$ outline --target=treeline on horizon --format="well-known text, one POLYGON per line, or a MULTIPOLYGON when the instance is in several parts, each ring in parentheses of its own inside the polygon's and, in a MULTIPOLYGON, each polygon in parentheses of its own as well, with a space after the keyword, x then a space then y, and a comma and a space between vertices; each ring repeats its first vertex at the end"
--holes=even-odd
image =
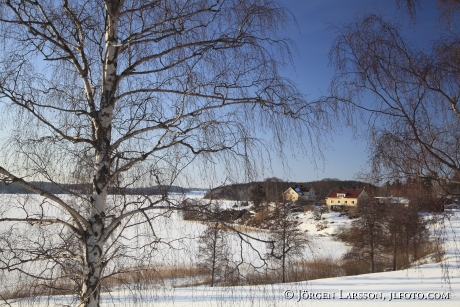
MULTIPOLYGON (((110 187, 107 192, 112 195, 118 195, 122 194, 129 195, 162 195, 170 193, 175 193, 186 194, 192 191, 204 191, 207 189, 191 188, 185 188, 178 186, 166 186, 156 185, 158 186, 140 187, 110 187)), ((50 182, 41 182, 37 181, 35 182, 31 182, 34 186, 55 194, 92 194, 92 184, 88 183, 78 184, 61 184, 50 182)), ((35 194, 16 183, 8 183, 0 182, 0 194, 35 194)))
MULTIPOLYGON (((283 193, 290 187, 313 188, 319 200, 324 200, 330 191, 334 189, 363 189, 371 196, 388 196, 414 198, 431 196, 436 197, 432 182, 424 180, 409 179, 404 182, 397 180, 391 182, 387 182, 381 186, 377 186, 366 182, 354 180, 343 180, 331 178, 327 178, 316 181, 302 182, 284 181, 276 177, 268 178, 263 181, 256 181, 248 183, 242 183, 230 184, 214 188, 210 190, 201 188, 188 188, 172 185, 160 185, 144 187, 112 187, 108 189, 108 193, 112 195, 154 195, 181 194, 188 194, 194 191, 207 192, 203 198, 242 201, 249 201, 251 198, 251 193, 256 189, 263 191, 266 196, 266 200, 274 202, 280 200, 283 193)), ((90 183, 76 184, 61 184, 49 182, 37 182, 30 182, 35 186, 52 193, 59 194, 92 194, 92 186, 90 183)), ((10 183, 0 182, 0 194, 34 194, 16 183, 10 183)))
POLYGON ((231 184, 215 188, 205 194, 204 198, 212 198, 232 200, 245 201, 250 200, 252 190, 256 188, 260 188, 264 191, 268 201, 275 201, 279 200, 283 193, 285 191, 290 187, 313 188, 319 200, 324 199, 332 189, 365 189, 367 193, 374 194, 378 187, 369 183, 353 180, 345 180, 326 178, 318 181, 300 182, 294 182, 286 181, 276 178, 268 178, 263 181, 257 181, 249 183, 239 184, 231 184))
MULTIPOLYGON (((387 181, 383 185, 378 186, 365 182, 353 180, 343 180, 327 178, 318 181, 302 182, 286 182, 276 178, 268 178, 263 181, 240 184, 227 185, 213 189, 203 197, 208 198, 242 201, 253 201, 257 199, 267 202, 274 202, 281 201, 283 192, 290 187, 313 188, 317 196, 317 202, 323 202, 330 191, 334 189, 364 189, 371 199, 375 197, 401 197, 407 199, 418 207, 425 211, 442 211, 443 205, 452 202, 452 198, 444 198, 439 196, 437 183, 431 180, 416 178, 407 178, 403 181, 396 179, 392 181, 387 181)), ((455 192, 460 196, 460 191, 455 192)))

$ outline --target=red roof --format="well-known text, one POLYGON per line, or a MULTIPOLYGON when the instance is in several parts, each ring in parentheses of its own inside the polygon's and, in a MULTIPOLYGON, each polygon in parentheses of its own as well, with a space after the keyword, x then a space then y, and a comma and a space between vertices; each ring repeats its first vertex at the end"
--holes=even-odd
POLYGON ((359 196, 363 191, 363 189, 346 189, 342 190, 338 189, 332 189, 327 196, 327 198, 337 198, 337 194, 345 194, 345 198, 358 198, 359 196))

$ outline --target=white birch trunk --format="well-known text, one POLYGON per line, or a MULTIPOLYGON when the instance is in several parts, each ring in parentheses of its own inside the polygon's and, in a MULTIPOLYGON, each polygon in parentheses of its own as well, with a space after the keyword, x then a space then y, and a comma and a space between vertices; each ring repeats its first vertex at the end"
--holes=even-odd
POLYGON ((102 239, 105 228, 104 221, 107 208, 107 194, 110 177, 111 135, 111 126, 113 118, 113 113, 115 101, 114 99, 117 85, 117 71, 118 49, 117 45, 118 41, 118 13, 124 1, 114 2, 106 2, 107 15, 106 20, 107 23, 105 37, 106 41, 106 50, 102 76, 103 82, 102 95, 100 105, 100 109, 95 120, 94 135, 96 141, 95 156, 95 172, 93 183, 92 207, 89 220, 90 226, 84 239, 85 261, 86 272, 85 270, 83 284, 81 291, 81 306, 95 307, 99 306, 100 296, 100 291, 104 266, 103 252, 104 254, 104 240, 102 239))

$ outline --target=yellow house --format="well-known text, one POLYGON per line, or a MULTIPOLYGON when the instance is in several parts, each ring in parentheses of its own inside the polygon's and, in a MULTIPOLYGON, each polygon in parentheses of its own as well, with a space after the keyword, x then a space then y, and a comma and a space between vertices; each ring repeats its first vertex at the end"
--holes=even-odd
POLYGON ((287 201, 291 201, 294 202, 298 200, 316 200, 317 196, 314 189, 312 188, 305 187, 301 186, 300 187, 296 186, 292 187, 289 187, 283 194, 283 199, 287 201))
POLYGON ((362 189, 334 189, 329 192, 326 198, 326 203, 328 207, 337 206, 357 206, 358 201, 368 198, 368 194, 362 189))

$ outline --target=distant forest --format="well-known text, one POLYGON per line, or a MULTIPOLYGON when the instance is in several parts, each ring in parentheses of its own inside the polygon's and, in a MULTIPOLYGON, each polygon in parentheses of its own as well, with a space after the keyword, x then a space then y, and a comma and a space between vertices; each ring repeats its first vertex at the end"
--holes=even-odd
MULTIPOLYGON (((276 178, 268 178, 263 181, 257 181, 248 183, 232 184, 215 188, 211 190, 199 188, 185 188, 178 186, 156 186, 132 188, 120 188, 112 187, 108 189, 109 194, 116 195, 163 195, 171 193, 183 194, 187 194, 198 191, 207 193, 203 197, 208 198, 242 201, 247 201, 251 200, 251 194, 262 191, 266 200, 271 202, 278 201, 282 195, 289 187, 314 188, 319 200, 324 200, 328 193, 333 189, 365 189, 369 195, 378 196, 386 196, 405 197, 410 199, 421 198, 437 197, 435 188, 432 182, 426 180, 408 179, 403 182, 398 180, 391 182, 387 182, 383 185, 378 187, 366 182, 350 180, 343 180, 327 178, 318 181, 302 182, 289 182, 276 178)), ((30 182, 34 185, 56 194, 69 194, 73 193, 86 194, 92 194, 92 184, 60 184, 48 182, 30 182)), ((0 182, 0 194, 29 194, 30 192, 16 183, 8 183, 0 182)))
MULTIPOLYGON (((207 189, 191 188, 185 188, 177 186, 150 186, 152 187, 129 188, 119 188, 113 187, 109 188, 108 193, 114 195, 114 194, 139 195, 160 195, 170 193, 188 193, 192 191, 207 191, 207 189)), ((75 193, 92 194, 92 184, 60 184, 48 182, 30 182, 35 186, 56 194, 70 194, 75 193)), ((31 192, 16 183, 5 184, 4 182, 0 182, 0 194, 29 194, 31 192)))
POLYGON ((301 182, 289 182, 276 178, 268 178, 260 182, 254 182, 243 184, 233 184, 215 188, 205 194, 205 198, 213 198, 233 200, 246 201, 250 200, 251 195, 251 191, 257 188, 264 191, 268 201, 276 201, 281 198, 282 193, 290 187, 299 186, 297 187, 313 188, 318 196, 318 200, 324 199, 332 189, 350 189, 354 188, 359 189, 364 189, 369 193, 373 194, 377 190, 377 186, 361 181, 345 180, 333 179, 327 178, 319 181, 301 182))

